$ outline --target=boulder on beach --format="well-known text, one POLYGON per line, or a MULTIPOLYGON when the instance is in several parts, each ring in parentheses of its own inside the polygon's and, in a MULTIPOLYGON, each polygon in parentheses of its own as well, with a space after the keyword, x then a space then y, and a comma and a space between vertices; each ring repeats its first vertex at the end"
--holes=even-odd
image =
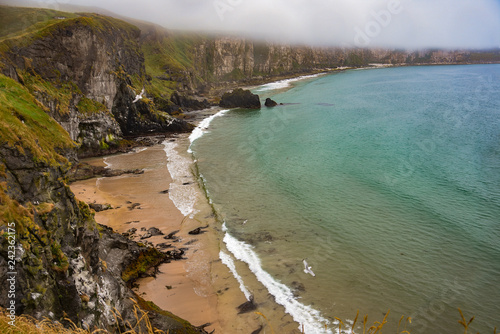
POLYGON ((264 105, 267 107, 274 107, 278 105, 278 103, 270 98, 266 98, 264 105))
POLYGON ((229 92, 224 93, 219 104, 220 107, 227 108, 240 108, 257 109, 261 108, 261 105, 259 96, 250 92, 249 90, 245 90, 238 88, 229 93, 229 92))
POLYGON ((188 234, 192 235, 196 235, 201 234, 205 232, 204 229, 208 228, 209 227, 208 225, 204 227, 199 227, 195 229, 188 232, 188 234))

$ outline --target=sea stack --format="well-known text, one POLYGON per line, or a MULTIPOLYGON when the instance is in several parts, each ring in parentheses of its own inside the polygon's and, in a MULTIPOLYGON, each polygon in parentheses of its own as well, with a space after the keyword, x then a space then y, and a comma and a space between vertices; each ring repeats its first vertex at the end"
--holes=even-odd
POLYGON ((266 98, 264 105, 267 107, 274 107, 278 105, 276 101, 275 101, 270 98, 266 98))
POLYGON ((251 93, 251 91, 239 88, 232 91, 231 93, 227 92, 223 94, 220 101, 219 106, 225 108, 241 108, 256 109, 260 109, 261 107, 260 99, 258 95, 251 93))

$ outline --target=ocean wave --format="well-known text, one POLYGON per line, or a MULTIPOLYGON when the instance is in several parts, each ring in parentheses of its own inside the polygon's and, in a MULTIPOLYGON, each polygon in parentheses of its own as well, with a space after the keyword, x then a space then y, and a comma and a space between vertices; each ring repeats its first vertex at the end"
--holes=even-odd
POLYGON ((264 91, 275 90, 289 87, 291 83, 305 79, 314 78, 319 76, 323 74, 324 73, 320 73, 318 74, 308 75, 295 78, 281 80, 279 81, 273 82, 263 85, 253 91, 257 92, 261 92, 264 91))
POLYGON ((184 216, 193 216, 198 212, 194 209, 198 196, 196 186, 193 182, 190 169, 191 168, 192 160, 186 157, 181 156, 176 150, 177 144, 176 142, 167 141, 163 142, 165 152, 167 156, 167 167, 172 178, 172 182, 169 189, 169 196, 174 204, 184 216))
POLYGON ((191 147, 194 141, 198 139, 204 135, 206 133, 209 126, 212 121, 217 117, 223 116, 223 115, 229 111, 228 109, 226 110, 222 110, 215 114, 202 120, 198 125, 192 132, 189 137, 190 143, 190 145, 188 149, 188 153, 192 153, 191 147))
POLYGON ((333 330, 325 329, 325 324, 330 324, 330 321, 321 316, 320 312, 297 301, 291 289, 287 286, 277 281, 268 273, 262 268, 260 259, 254 251, 252 246, 241 241, 230 235, 224 222, 223 229, 225 233, 223 240, 227 248, 233 255, 237 259, 246 263, 256 277, 274 297, 277 303, 285 307, 286 312, 292 316, 294 320, 300 324, 299 329, 302 330, 302 325, 305 334, 320 333, 332 334, 333 330))
POLYGON ((226 253, 220 250, 219 257, 224 265, 225 264, 229 269, 235 278, 236 278, 240 285, 240 289, 243 293, 248 301, 250 301, 252 296, 252 295, 248 290, 245 285, 242 278, 238 273, 235 266, 234 262, 231 256, 226 253))
POLYGON ((112 162, 111 164, 108 160, 109 157, 105 157, 103 160, 104 165, 105 163, 105 168, 111 169, 112 167, 112 162))

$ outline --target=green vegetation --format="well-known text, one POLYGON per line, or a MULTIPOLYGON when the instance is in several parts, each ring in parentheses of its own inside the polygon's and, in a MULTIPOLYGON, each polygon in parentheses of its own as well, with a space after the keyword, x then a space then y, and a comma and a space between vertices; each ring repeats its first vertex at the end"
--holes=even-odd
POLYGON ((64 151, 75 147, 68 134, 58 123, 45 112, 45 108, 31 95, 27 89, 15 81, 1 74, 0 75, 0 138, 9 146, 17 150, 21 154, 31 153, 35 162, 42 162, 53 165, 54 164, 67 163, 67 160, 60 154, 64 151))
POLYGON ((21 205, 16 201, 11 199, 6 193, 7 189, 7 185, 6 182, 0 182, 0 221, 1 225, 7 224, 7 222, 18 222, 18 225, 23 226, 28 224, 33 221, 33 214, 28 209, 21 205))
POLYGON ((79 113, 83 114, 84 115, 90 115, 98 113, 107 112, 108 112, 107 108, 103 103, 84 97, 82 97, 78 103, 77 106, 79 113))
POLYGON ((14 7, 0 5, 0 41, 7 38, 13 37, 21 32, 27 33, 43 28, 49 23, 53 23, 62 19, 60 18, 71 18, 78 17, 78 15, 71 13, 61 12, 49 9, 14 7))
MULTIPOLYGON (((68 114, 71 101, 75 94, 82 94, 77 85, 71 82, 63 82, 59 80, 53 82, 45 80, 33 71, 23 71, 20 75, 26 88, 33 94, 37 96, 39 100, 47 100, 55 102, 57 106, 57 112, 62 115, 68 114)), ((28 69, 30 66, 28 63, 28 69)))
POLYGON ((61 245, 56 241, 51 244, 51 248, 52 258, 53 261, 51 266, 53 270, 61 272, 65 272, 68 270, 69 266, 69 262, 67 257, 61 249, 61 245))
POLYGON ((54 14, 54 17, 58 17, 59 14, 66 18, 57 18, 40 21, 34 25, 30 20, 22 19, 22 14, 19 18, 23 23, 16 28, 10 29, 8 25, 1 30, 5 33, 12 30, 13 32, 0 39, 0 55, 10 50, 15 47, 24 47, 30 45, 35 41, 43 38, 61 30, 69 28, 73 26, 83 27, 87 27, 98 33, 109 35, 114 31, 118 30, 127 35, 127 41, 134 43, 136 38, 140 35, 140 30, 136 27, 124 21, 96 14, 84 13, 77 14, 59 13, 58 15, 54 14))
POLYGON ((133 83, 135 87, 140 87, 145 86, 147 93, 155 99, 155 103, 159 99, 168 101, 172 93, 178 89, 179 83, 186 79, 186 73, 193 69, 194 65, 194 48, 201 43, 201 38, 193 34, 172 34, 161 28, 152 27, 155 30, 147 32, 149 35, 143 39, 141 48, 144 54, 146 73, 149 79, 141 78, 133 78, 133 83))

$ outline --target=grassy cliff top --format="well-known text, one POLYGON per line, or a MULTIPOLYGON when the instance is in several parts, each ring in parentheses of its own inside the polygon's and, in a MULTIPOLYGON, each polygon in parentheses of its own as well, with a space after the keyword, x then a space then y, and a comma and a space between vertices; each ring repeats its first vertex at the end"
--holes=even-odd
POLYGON ((106 16, 90 13, 69 13, 46 9, 0 6, 0 51, 6 51, 15 46, 25 46, 31 44, 36 40, 48 36, 57 30, 76 25, 81 26, 88 27, 99 33, 108 33, 114 30, 119 30, 125 33, 131 38, 137 38, 140 34, 140 30, 133 25, 121 20, 106 16))
POLYGON ((62 18, 73 18, 79 16, 75 14, 61 12, 49 9, 33 8, 13 7, 0 5, 0 40, 18 35, 30 27, 39 29, 43 27, 48 23, 58 21, 62 18))
POLYGON ((63 163, 67 160, 61 155, 61 152, 74 146, 67 132, 52 118, 46 113, 43 106, 30 94, 26 88, 14 80, 0 74, 0 138, 2 143, 6 143, 9 146, 17 149, 21 154, 25 154, 26 150, 30 151, 35 161, 44 162, 50 164, 63 163))

